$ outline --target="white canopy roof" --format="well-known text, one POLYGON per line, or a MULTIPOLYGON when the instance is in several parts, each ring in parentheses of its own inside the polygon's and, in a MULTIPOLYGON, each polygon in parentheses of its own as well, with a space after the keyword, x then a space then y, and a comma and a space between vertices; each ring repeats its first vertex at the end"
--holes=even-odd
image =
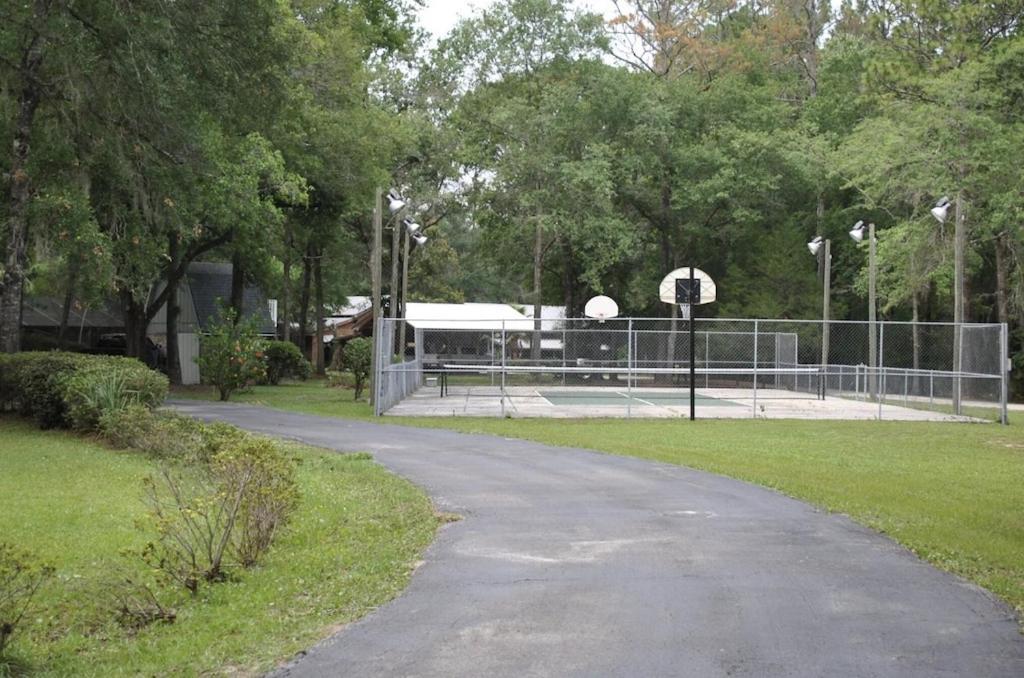
POLYGON ((439 330, 437 329, 499 331, 503 328, 508 331, 529 331, 533 329, 533 322, 508 304, 488 303, 466 303, 462 304, 444 303, 419 303, 411 302, 406 305, 406 317, 409 324, 418 329, 439 330))

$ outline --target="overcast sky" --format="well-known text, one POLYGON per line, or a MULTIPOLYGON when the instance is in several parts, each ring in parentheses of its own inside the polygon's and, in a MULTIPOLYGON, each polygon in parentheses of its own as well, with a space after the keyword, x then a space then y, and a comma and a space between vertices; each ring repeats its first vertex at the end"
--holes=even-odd
MULTIPOLYGON (((495 0, 427 0, 424 7, 420 12, 420 24, 425 30, 436 38, 444 36, 460 19, 471 15, 475 9, 483 8, 493 4, 495 0)), ((574 0, 573 4, 580 8, 604 14, 608 17, 614 13, 614 6, 612 0, 574 0)))

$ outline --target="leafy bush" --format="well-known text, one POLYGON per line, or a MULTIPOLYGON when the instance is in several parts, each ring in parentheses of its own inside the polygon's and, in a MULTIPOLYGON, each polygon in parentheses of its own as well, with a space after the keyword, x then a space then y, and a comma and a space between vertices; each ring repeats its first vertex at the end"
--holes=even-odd
POLYGON ((212 470, 222 491, 230 492, 232 488, 244 487, 243 499, 231 542, 234 557, 242 567, 253 566, 269 548, 277 531, 286 524, 298 501, 298 494, 294 474, 294 464, 280 452, 278 445, 268 438, 251 438, 228 445, 213 460, 212 470))
POLYGON ((80 428, 91 429, 95 427, 101 410, 107 407, 122 407, 135 401, 151 408, 161 404, 167 392, 167 379, 133 358, 55 352, 29 352, 0 356, 0 407, 34 418, 41 427, 48 428, 76 425, 80 428))
POLYGON ((90 361, 71 374, 62 378, 60 385, 67 412, 67 420, 76 429, 87 431, 97 430, 102 415, 136 406, 149 410, 155 409, 165 400, 168 390, 168 378, 133 359, 113 358, 100 361, 90 361))
POLYGON ((372 342, 366 338, 360 337, 350 340, 344 347, 341 357, 341 366, 346 370, 352 373, 354 379, 355 401, 360 398, 370 373, 372 349, 372 342))
POLYGON ((53 574, 53 569, 34 560, 30 554, 0 541, 0 656, 4 655, 5 650, 18 625, 30 608, 32 598, 44 581, 53 574))
POLYGON ((163 466, 158 474, 145 479, 145 494, 157 535, 156 540, 145 547, 142 554, 147 563, 166 577, 195 594, 202 582, 223 581, 232 565, 248 567, 254 564, 269 547, 277 530, 286 523, 298 500, 293 465, 269 439, 244 435, 226 444, 213 457, 209 465, 202 464, 190 468, 163 466))
POLYGON ((306 360, 299 348, 293 343, 289 341, 268 341, 265 350, 266 374, 266 383, 277 386, 282 378, 290 377, 305 380, 311 375, 312 369, 310 362, 306 360))
POLYGON ((180 461, 187 464, 207 464, 223 447, 245 437, 245 433, 238 428, 222 423, 203 423, 192 418, 166 412, 154 413, 141 406, 131 406, 125 409, 106 412, 100 418, 99 429, 103 436, 116 447, 138 450, 167 461, 180 461))
POLYGON ((61 380, 94 357, 66 352, 25 352, 11 355, 4 355, 0 364, 0 401, 4 409, 15 410, 24 416, 31 417, 43 428, 52 428, 67 425, 67 411, 60 385, 61 380))
POLYGON ((328 388, 353 388, 354 384, 353 376, 348 372, 333 370, 326 370, 326 377, 325 386, 328 388))
POLYGON ((266 367, 263 358, 264 342, 258 335, 254 319, 242 320, 235 324, 235 311, 230 308, 224 308, 221 313, 221 320, 213 324, 209 333, 200 337, 200 355, 196 360, 199 366, 203 381, 217 388, 220 401, 228 401, 232 393, 263 378, 266 373, 266 367))

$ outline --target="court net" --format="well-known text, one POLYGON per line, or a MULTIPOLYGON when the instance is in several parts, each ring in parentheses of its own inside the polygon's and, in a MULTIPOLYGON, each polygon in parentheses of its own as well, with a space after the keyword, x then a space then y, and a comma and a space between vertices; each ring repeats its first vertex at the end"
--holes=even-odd
POLYGON ((697 394, 698 415, 713 416, 799 416, 806 411, 822 418, 913 418, 906 410, 1003 421, 1006 415, 1006 333, 1004 325, 881 322, 875 323, 832 321, 826 326, 819 321, 697 319, 692 342, 686 321, 669 319, 437 321, 406 327, 409 341, 403 352, 396 344, 400 320, 382 319, 379 324, 375 372, 375 411, 380 415, 407 401, 419 405, 397 408, 407 414, 471 414, 499 416, 680 416, 688 406, 691 377, 697 394))

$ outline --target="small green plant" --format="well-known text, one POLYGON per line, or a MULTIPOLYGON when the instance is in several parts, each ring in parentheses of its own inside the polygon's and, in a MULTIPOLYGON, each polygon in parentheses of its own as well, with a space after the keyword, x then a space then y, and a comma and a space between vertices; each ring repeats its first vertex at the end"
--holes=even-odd
POLYGON ((350 373, 338 370, 331 369, 326 371, 326 380, 324 384, 326 388, 352 388, 354 384, 353 376, 350 373))
POLYGON ((0 657, 3 657, 10 641, 20 623, 30 608, 32 599, 45 580, 52 576, 54 569, 39 563, 27 552, 6 543, 0 542, 0 657))
POLYGON ((349 341, 344 347, 341 354, 341 367, 353 374, 354 384, 354 399, 358 400, 361 396, 370 373, 372 350, 372 343, 368 338, 359 337, 349 341))
POLYGON ((196 361, 199 366, 203 381, 216 387, 220 401, 228 401, 232 393, 262 379, 266 373, 264 358, 265 343, 258 335, 254 319, 242 320, 236 323, 234 309, 224 308, 221 313, 221 319, 210 327, 210 333, 200 338, 200 354, 196 361))
POLYGON ((141 552, 145 562, 169 580, 196 594, 202 582, 211 583, 225 580, 232 566, 251 567, 266 552, 280 528, 286 524, 298 501, 293 462, 283 455, 272 440, 243 434, 219 437, 219 448, 207 464, 201 463, 188 466, 164 464, 158 473, 144 480, 145 495, 156 536, 141 552))
POLYGON ((89 431, 98 430, 103 415, 132 408, 152 410, 163 402, 168 390, 168 381, 165 376, 138 363, 131 367, 111 367, 101 364, 90 366, 80 370, 63 380, 61 384, 67 409, 67 417, 71 425, 78 430, 89 431))
POLYGON ((265 350, 266 373, 265 382, 271 385, 278 385, 283 378, 293 378, 303 380, 308 379, 312 372, 312 367, 309 361, 305 359, 298 347, 290 341, 268 341, 265 350))
POLYGON ((298 496, 293 463, 281 453, 277 444, 266 438, 250 437, 228 445, 214 457, 212 468, 220 487, 227 491, 237 487, 244 487, 242 504, 233 531, 231 545, 233 556, 241 567, 250 567, 257 563, 264 553, 269 549, 275 535, 288 521, 298 502, 298 496))

